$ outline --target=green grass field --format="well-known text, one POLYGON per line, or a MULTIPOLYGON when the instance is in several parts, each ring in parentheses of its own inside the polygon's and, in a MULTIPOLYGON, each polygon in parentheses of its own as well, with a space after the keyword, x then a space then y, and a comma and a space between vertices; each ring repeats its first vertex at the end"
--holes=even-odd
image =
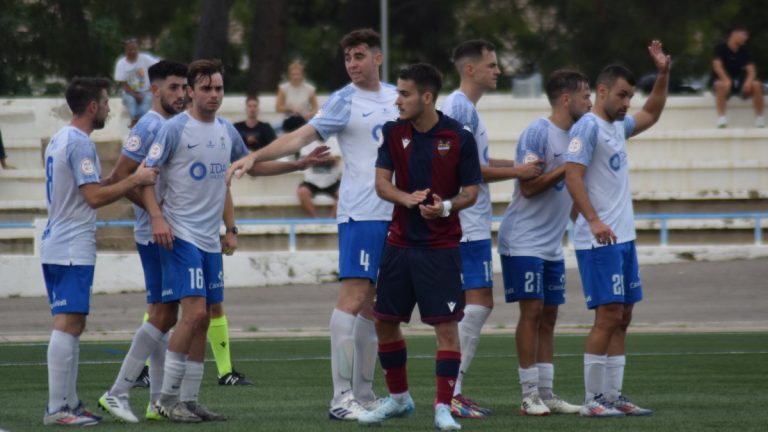
MULTIPOLYGON (((485 335, 464 386, 465 394, 492 408, 495 414, 484 420, 461 420, 464 431, 530 430, 541 431, 768 431, 768 333, 707 334, 634 334, 629 337, 627 372, 624 385, 625 392, 642 405, 656 409, 656 415, 647 418, 587 419, 574 416, 522 417, 518 414, 520 396, 513 336, 485 335)), ((234 340, 232 346, 235 366, 257 382, 255 387, 221 387, 215 384, 215 364, 206 362, 206 374, 200 401, 231 418, 227 423, 188 425, 143 422, 137 425, 122 425, 107 418, 96 428, 106 431, 226 430, 231 431, 285 431, 360 430, 358 424, 327 421, 327 404, 331 390, 329 373, 328 340, 323 338, 234 340)), ((46 344, 0 344, 0 428, 9 431, 51 430, 42 426, 42 416, 47 397, 46 344)), ((432 430, 432 403, 434 396, 434 338, 412 337, 408 339, 410 387, 417 405, 416 413, 409 418, 390 420, 381 431, 432 430)), ((96 399, 112 384, 127 346, 125 342, 82 343, 78 389, 80 396, 90 408, 96 409, 96 399)), ((582 361, 583 336, 560 336, 557 340, 555 391, 571 402, 580 401, 583 392, 582 361)), ((147 405, 147 390, 135 389, 132 394, 132 405, 138 416, 147 405)), ((385 386, 379 371, 376 383, 377 391, 384 396, 385 386)))

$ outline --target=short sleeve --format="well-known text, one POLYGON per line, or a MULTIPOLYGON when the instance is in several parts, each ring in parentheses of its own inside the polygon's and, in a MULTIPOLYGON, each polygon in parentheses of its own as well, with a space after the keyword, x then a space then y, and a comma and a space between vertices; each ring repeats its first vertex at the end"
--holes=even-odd
POLYGON ((114 79, 117 82, 123 82, 127 81, 126 71, 125 70, 123 57, 117 61, 115 68, 114 79))
POLYGON ((158 133, 156 138, 149 148, 146 158, 146 167, 158 167, 164 165, 174 152, 179 142, 183 125, 174 121, 170 121, 165 123, 158 133))
POLYGON ((98 157, 96 153, 94 145, 84 139, 79 139, 70 145, 70 150, 68 156, 68 163, 78 187, 85 184, 100 183, 100 170, 98 157))
POLYGON ((634 132, 636 125, 636 121, 633 116, 626 116, 623 123, 625 135, 625 139, 631 137, 634 132))
POLYGON ((150 147, 153 143, 161 127, 163 122, 159 121, 140 121, 131 131, 126 139, 125 139, 121 153, 125 156, 136 162, 140 162, 145 159, 150 147))
POLYGON ((569 134, 570 139, 567 153, 565 158, 567 162, 577 163, 585 166, 589 165, 592 158, 595 147, 597 143, 598 132, 599 128, 595 120, 588 116, 584 116, 573 126, 569 134))
POLYGON ((516 152, 516 163, 521 164, 532 162, 539 159, 544 160, 548 144, 549 130, 548 123, 544 120, 538 120, 526 128, 523 132, 518 141, 516 152))
POLYGON ((468 99, 457 97, 452 97, 449 102, 449 103, 442 107, 444 114, 452 118, 462 124, 462 126, 469 128, 472 134, 476 134, 479 127, 479 116, 475 108, 468 99))
POLYGON ((461 186, 468 186, 482 183, 482 175, 477 150, 477 145, 473 135, 465 130, 461 131, 462 141, 459 165, 459 181, 461 186))
POLYGON ((349 121, 351 113, 351 92, 346 88, 336 92, 331 95, 318 112, 309 122, 314 128, 322 139, 325 140, 332 135, 337 133, 345 129, 349 121))
POLYGON ((393 123, 389 122, 383 126, 380 144, 378 150, 378 156, 376 162, 376 167, 392 171, 394 171, 394 165, 389 147, 390 137, 393 128, 392 127, 393 123))

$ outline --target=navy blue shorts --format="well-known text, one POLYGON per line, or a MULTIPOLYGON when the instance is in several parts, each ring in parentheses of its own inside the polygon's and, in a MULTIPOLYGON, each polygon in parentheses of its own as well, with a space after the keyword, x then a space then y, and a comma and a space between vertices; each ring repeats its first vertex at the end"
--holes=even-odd
POLYGON ((409 322, 415 305, 418 304, 422 322, 429 324, 435 324, 443 322, 458 321, 463 317, 464 299, 461 272, 461 256, 458 248, 438 249, 404 248, 395 247, 387 244, 384 248, 376 291, 376 298, 373 315, 379 320, 390 321, 409 322))

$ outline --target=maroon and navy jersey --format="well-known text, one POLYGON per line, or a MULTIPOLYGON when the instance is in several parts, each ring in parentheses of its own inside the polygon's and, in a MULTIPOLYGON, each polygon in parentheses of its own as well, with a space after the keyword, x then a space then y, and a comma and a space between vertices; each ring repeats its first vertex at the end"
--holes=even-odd
MULTIPOLYGON (((400 120, 386 123, 383 128, 382 143, 378 150, 377 168, 394 171, 396 188, 409 193, 428 188, 442 199, 447 200, 457 195, 461 187, 479 184, 482 180, 476 143, 472 134, 456 121, 438 111, 439 120, 433 128, 424 134, 415 130, 410 121, 400 120)), ((410 209, 401 205, 395 205, 387 241, 391 245, 401 247, 432 248, 448 248, 457 247, 462 234, 458 212, 451 213, 449 217, 427 220, 421 216, 418 206, 410 209)))

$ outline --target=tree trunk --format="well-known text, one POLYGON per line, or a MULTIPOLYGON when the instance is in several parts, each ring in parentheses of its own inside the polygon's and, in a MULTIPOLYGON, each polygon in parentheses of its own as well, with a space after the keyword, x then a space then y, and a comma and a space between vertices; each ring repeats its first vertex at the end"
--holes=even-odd
POLYGON ((88 23, 85 18, 82 0, 59 0, 57 4, 60 12, 62 29, 68 29, 61 33, 62 38, 59 43, 59 48, 65 48, 66 56, 61 56, 62 72, 68 80, 78 76, 94 76, 97 72, 95 58, 91 49, 92 44, 89 38, 88 23))
POLYGON ((257 94, 261 92, 275 92, 282 72, 282 57, 285 46, 285 41, 287 14, 287 4, 282 0, 260 0, 258 4, 255 17, 253 21, 252 37, 250 43, 250 62, 249 66, 247 90, 249 94, 257 94))
POLYGON ((200 25, 198 29, 193 59, 224 59, 228 42, 229 14, 233 1, 231 0, 204 0, 200 25))

